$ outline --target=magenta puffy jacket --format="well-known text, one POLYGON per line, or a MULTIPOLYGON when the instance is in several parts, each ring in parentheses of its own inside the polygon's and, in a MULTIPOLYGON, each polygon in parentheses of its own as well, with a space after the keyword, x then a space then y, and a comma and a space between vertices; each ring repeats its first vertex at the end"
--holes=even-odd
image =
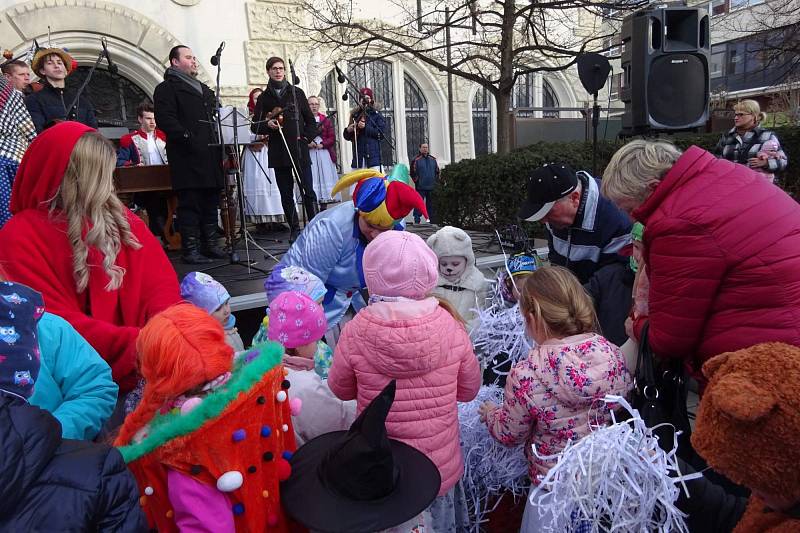
POLYGON ((683 154, 644 203, 632 215, 646 226, 644 234, 645 256, 649 277, 650 343, 657 356, 683 358, 697 370, 704 361, 717 354, 742 349, 762 342, 779 341, 800 347, 800 205, 761 174, 741 165, 716 158, 711 154, 693 145, 683 154))
POLYGON ((439 495, 443 495, 455 485, 463 473, 463 460, 460 448, 457 403, 473 400, 481 384, 481 372, 467 332, 433 297, 419 302, 374 303, 361 311, 345 326, 338 342, 328 380, 331 391, 342 400, 357 399, 359 414, 392 378, 397 380, 395 400, 386 422, 389 436, 413 446, 427 455, 440 469, 442 483, 439 495))

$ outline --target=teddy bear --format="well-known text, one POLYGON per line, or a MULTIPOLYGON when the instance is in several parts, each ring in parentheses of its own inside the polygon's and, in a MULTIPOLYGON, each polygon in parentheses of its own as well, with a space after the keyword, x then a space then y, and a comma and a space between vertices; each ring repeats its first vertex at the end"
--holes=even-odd
POLYGON ((697 413, 696 426, 691 438, 694 448, 714 470, 752 491, 745 510, 733 533, 751 533, 762 532, 779 533, 800 532, 800 348, 781 343, 763 343, 743 350, 720 354, 703 364, 703 372, 709 381, 697 413))
POLYGON ((471 239, 467 233, 460 228, 445 226, 429 237, 427 241, 428 246, 435 252, 439 260, 439 278, 433 295, 445 300, 453 306, 470 327, 474 325, 478 314, 476 310, 483 308, 486 301, 487 281, 477 267, 471 239))

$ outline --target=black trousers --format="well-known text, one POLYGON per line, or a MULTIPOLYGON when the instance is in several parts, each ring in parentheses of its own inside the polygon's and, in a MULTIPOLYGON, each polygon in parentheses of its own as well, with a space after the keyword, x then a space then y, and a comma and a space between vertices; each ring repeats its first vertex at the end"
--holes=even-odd
MULTIPOLYGON (((294 180, 291 167, 274 168, 277 183, 281 197, 281 202, 285 217, 291 229, 299 226, 299 221, 294 202, 294 180)), ((317 198, 313 188, 313 182, 311 165, 300 168, 301 174, 300 178, 303 189, 303 202, 309 222, 316 213, 316 206, 317 198)))
POLYGON ((218 210, 220 195, 220 190, 213 188, 208 189, 184 189, 176 191, 178 199, 177 216, 180 228, 198 228, 203 225, 217 225, 218 221, 218 210))
POLYGON ((134 202, 147 212, 150 230, 157 238, 164 238, 164 224, 165 226, 168 210, 168 198, 167 194, 160 192, 144 192, 134 194, 134 202))

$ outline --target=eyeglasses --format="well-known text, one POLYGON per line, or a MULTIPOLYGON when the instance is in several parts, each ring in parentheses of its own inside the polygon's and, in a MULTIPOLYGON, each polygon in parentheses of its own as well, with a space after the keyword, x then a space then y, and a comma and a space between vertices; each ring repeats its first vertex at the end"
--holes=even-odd
POLYGON ((744 117, 742 116, 752 115, 752 113, 748 113, 738 112, 733 115, 737 118, 744 117))

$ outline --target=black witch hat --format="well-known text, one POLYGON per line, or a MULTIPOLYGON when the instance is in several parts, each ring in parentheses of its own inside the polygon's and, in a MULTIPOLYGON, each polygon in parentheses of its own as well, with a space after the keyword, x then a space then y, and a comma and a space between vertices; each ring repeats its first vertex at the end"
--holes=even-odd
POLYGON ((441 486, 441 477, 437 467, 427 456, 407 444, 387 438, 385 421, 394 400, 396 385, 393 379, 353 423, 349 431, 340 431, 324 434, 306 443, 291 458, 292 474, 281 486, 281 497, 284 510, 296 520, 312 530, 326 532, 370 533, 383 530, 406 522, 424 511, 436 497, 441 486))

